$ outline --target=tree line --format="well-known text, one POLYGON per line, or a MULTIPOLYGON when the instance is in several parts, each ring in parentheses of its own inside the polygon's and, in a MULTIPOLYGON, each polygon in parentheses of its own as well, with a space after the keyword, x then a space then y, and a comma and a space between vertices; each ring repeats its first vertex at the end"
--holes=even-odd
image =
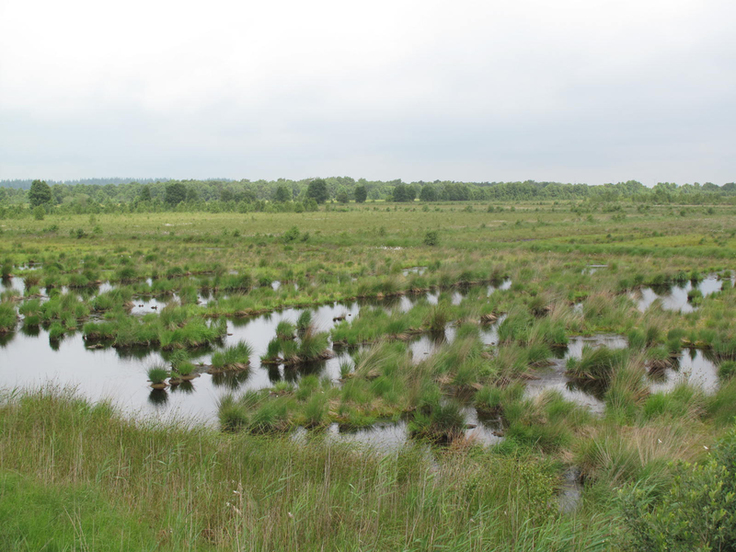
POLYGON ((650 189, 637 180, 597 186, 534 181, 473 183, 444 181, 404 183, 400 180, 382 181, 355 180, 349 177, 331 177, 299 180, 254 181, 244 180, 169 180, 116 182, 112 179, 103 179, 99 182, 51 183, 41 180, 32 180, 27 190, 20 186, 11 187, 4 185, 7 181, 0 181, 0 215, 41 207, 47 212, 52 211, 73 213, 129 211, 187 210, 222 211, 259 211, 263 210, 294 211, 312 210, 327 202, 342 204, 381 200, 399 202, 508 201, 561 200, 586 200, 592 202, 615 202, 623 200, 646 203, 702 204, 707 203, 736 202, 736 182, 719 186, 711 183, 678 185, 674 183, 660 183, 650 189))

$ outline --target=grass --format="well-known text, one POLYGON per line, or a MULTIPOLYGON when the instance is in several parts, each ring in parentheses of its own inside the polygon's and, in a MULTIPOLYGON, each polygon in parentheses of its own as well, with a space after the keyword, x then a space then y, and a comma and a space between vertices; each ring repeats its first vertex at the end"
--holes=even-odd
POLYGON ((227 342, 227 323, 246 326, 252 317, 285 311, 261 361, 288 364, 267 367, 271 387, 257 391, 234 392, 254 371, 212 375, 212 385, 234 389, 218 406, 221 432, 195 427, 138 424, 72 397, 24 394, 5 399, 0 420, 0 465, 28 485, 46 485, 63 497, 82 491, 104 513, 112 503, 123 528, 130 516, 144 520, 141 539, 162 549, 344 549, 348 550, 617 549, 608 539, 621 514, 613 505, 616 486, 668 480, 668 460, 700 461, 700 452, 734 423, 734 381, 736 292, 726 279, 722 291, 704 297, 691 293, 689 315, 654 306, 641 313, 634 294, 644 285, 681 285, 730 270, 736 242, 729 232, 734 207, 720 204, 708 215, 693 207, 686 221, 668 206, 607 205, 591 200, 491 205, 390 205, 368 203, 304 213, 177 213, 97 215, 94 233, 85 216, 49 214, 42 223, 13 215, 3 221, 0 255, 3 273, 17 276, 5 283, 0 310, 1 343, 14 343, 20 314, 23 330, 47 331, 53 348, 80 329, 88 347, 114 346, 122 356, 133 350, 162 352, 173 377, 194 373, 193 357, 212 350, 213 367, 248 365, 250 344, 227 342), (579 391, 591 385, 606 408, 599 417, 551 390, 531 398, 524 393, 526 382, 556 358, 575 356, 576 337, 601 333, 627 336, 628 351, 586 348, 566 366, 579 391), (697 347, 720 368, 721 384, 711 396, 682 385, 667 393, 650 394, 648 372, 664 370, 683 347, 697 347), (416 437, 445 445, 425 451, 416 439, 388 456, 328 442, 326 426, 365 430, 378 421, 408 424, 416 437), (584 471, 587 483, 577 512, 562 516, 554 503, 561 473, 572 463, 584 471), (496 447, 484 449, 466 440, 466 415, 474 410, 504 438, 496 447), (317 361, 331 355, 331 347, 346 355, 332 381, 317 361), (321 305, 331 305, 334 313, 355 312, 360 312, 326 327, 321 305), (131 314, 132 306, 156 297, 160 306, 143 315, 131 314), (283 235, 295 226, 309 240, 284 243, 283 235), (421 242, 435 228, 442 239, 430 248, 421 242), (112 283, 112 288, 97 294, 97 282, 112 283), (24 443, 23 450, 13 450, 9 440, 24 443), (427 267, 420 274, 403 270, 415 266, 427 267), (592 273, 589 264, 608 265, 592 273))
MULTIPOLYGON (((93 500, 84 500, 85 508, 71 513, 72 519, 80 519, 90 542, 94 533, 114 536, 114 545, 119 548, 122 531, 133 518, 146 520, 122 536, 123 543, 140 550, 137 539, 164 549, 223 550, 236 548, 308 550, 318 548, 364 550, 425 550, 440 546, 458 550, 473 550, 489 546, 502 550, 531 550, 538 546, 576 550, 600 550, 611 523, 593 513, 567 519, 546 506, 553 496, 557 473, 555 466, 534 455, 445 455, 436 463, 418 449, 408 448, 397 455, 382 456, 316 441, 307 446, 285 438, 239 436, 224 439, 212 430, 176 426, 143 428, 119 418, 107 405, 92 406, 72 397, 43 393, 7 400, 2 405, 0 448, 5 470, 16 470, 37 489, 70 507, 68 488, 83 488, 93 500), (99 517, 93 533, 87 516, 112 512, 108 522, 99 517), (23 452, 10 445, 9 434, 26 442, 23 452), (49 420, 44 426, 26 423, 29 414, 49 420), (29 466, 22 460, 32 450, 38 460, 29 466), (57 434, 54 446, 46 437, 57 434), (64 431, 70 423, 76 431, 64 431)), ((30 512, 0 529, 5 530, 30 518, 30 512)), ((264 424, 279 413, 261 413, 264 424)))
POLYGON ((212 356, 211 364, 214 369, 223 370, 245 369, 250 363, 250 357, 252 354, 252 347, 244 341, 240 341, 236 345, 225 348, 224 350, 215 352, 212 356))
POLYGON ((4 301, 0 303, 0 333, 8 333, 15 329, 18 318, 15 307, 11 302, 4 301))
POLYGON ((165 382, 166 378, 170 376, 169 370, 163 366, 155 365, 147 370, 147 374, 148 378, 152 385, 159 385, 165 382))
POLYGON ((581 359, 572 358, 568 360, 566 373, 572 378, 580 380, 597 380, 605 383, 610 382, 616 371, 624 365, 628 360, 629 354, 627 350, 622 349, 618 350, 610 349, 606 347, 594 348, 586 345, 583 350, 581 359))
POLYGON ((0 519, 4 520, 0 527, 0 540, 5 551, 50 550, 82 550, 115 551, 123 549, 147 550, 154 546, 164 550, 175 550, 163 540, 156 528, 140 521, 140 513, 128 505, 120 505, 104 494, 93 484, 66 483, 51 486, 36 477, 3 470, 0 474, 0 519))

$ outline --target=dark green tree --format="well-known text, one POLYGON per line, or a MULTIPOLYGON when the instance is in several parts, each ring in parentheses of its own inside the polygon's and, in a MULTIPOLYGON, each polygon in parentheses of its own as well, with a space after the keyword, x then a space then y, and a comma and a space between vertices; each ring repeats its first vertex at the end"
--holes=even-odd
POLYGON ((326 182, 324 179, 319 178, 311 181, 308 186, 307 193, 307 197, 315 200, 319 204, 323 203, 329 199, 329 195, 326 182))
POLYGON ((276 189, 274 195, 274 199, 273 197, 274 202, 278 202, 282 203, 290 201, 292 197, 290 190, 284 185, 279 185, 276 189))
POLYGON ((167 184, 165 191, 165 202, 172 207, 177 205, 186 199, 187 190, 185 184, 178 182, 167 184))
POLYGON ((366 201, 367 197, 367 188, 362 185, 358 185, 354 191, 354 195, 356 203, 362 203, 366 201))
POLYGON ((45 181, 38 180, 34 180, 31 185, 30 189, 28 193, 28 197, 31 207, 36 207, 50 203, 52 199, 52 194, 51 189, 45 181))
POLYGON ((435 187, 431 184, 427 184, 422 187, 420 194, 420 201, 430 202, 437 201, 438 197, 437 191, 435 187))
POLYGON ((349 196, 347 190, 342 185, 337 191, 336 195, 335 197, 338 202, 342 204, 347 204, 349 201, 349 196))
POLYGON ((394 189, 393 194, 393 201, 398 202, 410 202, 414 200, 415 196, 415 191, 413 187, 402 183, 397 185, 394 189))
POLYGON ((151 201, 152 197, 151 193, 151 189, 150 185, 144 185, 141 189, 140 191, 139 198, 141 201, 151 201))
POLYGON ((195 187, 192 186, 187 189, 186 200, 189 203, 195 203, 200 200, 199 193, 195 187))
POLYGON ((232 189, 227 188, 225 188, 221 190, 220 195, 220 200, 224 202, 234 201, 235 199, 235 194, 232 189))

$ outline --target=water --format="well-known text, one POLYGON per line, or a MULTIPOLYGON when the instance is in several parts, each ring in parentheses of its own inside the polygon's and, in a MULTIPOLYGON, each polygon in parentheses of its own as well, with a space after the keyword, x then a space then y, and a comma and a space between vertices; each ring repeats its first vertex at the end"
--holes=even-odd
POLYGON ((581 273, 591 275, 598 271, 599 269, 603 269, 608 268, 608 264, 589 264, 583 269, 582 269, 581 273))
POLYGON ((537 375, 539 379, 529 381, 527 385, 525 395, 531 399, 550 389, 557 391, 567 400, 588 408, 591 412, 602 413, 606 407, 601 395, 592 389, 583 387, 569 380, 565 374, 567 362, 570 358, 581 359, 584 346, 599 347, 603 346, 613 349, 625 348, 628 344, 626 339, 622 336, 607 334, 602 334, 586 338, 581 336, 570 338, 567 348, 559 351, 561 358, 551 359, 552 365, 538 370, 537 375))
POLYGON ((719 383, 717 366, 714 362, 705 357, 702 350, 685 348, 675 364, 672 368, 668 368, 650 384, 650 391, 655 392, 668 392, 681 383, 686 383, 701 388, 706 394, 713 394, 718 388, 719 383))
MULTIPOLYGON (((568 347, 561 356, 563 358, 551 359, 552 366, 537 371, 538 379, 529 381, 526 390, 526 397, 534 397, 549 389, 559 391, 565 399, 586 407, 592 412, 599 414, 606 408, 603 398, 606 389, 591 382, 589 386, 571 381, 565 376, 566 365, 569 358, 581 359, 583 347, 587 345, 595 347, 605 346, 612 349, 626 348, 627 344, 625 337, 614 335, 599 335, 592 337, 581 337, 571 338, 568 347)), ((716 364, 705 356, 701 350, 685 348, 672 367, 666 369, 655 377, 650 377, 649 388, 652 393, 672 391, 680 382, 699 387, 707 394, 712 394, 718 389, 719 383, 716 364)))
MULTIPOLYGON (((20 331, 4 336, 6 343, 0 350, 0 388, 35 387, 50 383, 62 386, 73 386, 83 395, 93 400, 110 399, 130 414, 159 415, 163 413, 206 421, 216 420, 218 398, 234 390, 257 389, 272 386, 273 382, 283 379, 297 380, 303 372, 315 373, 335 379, 339 378, 339 364, 350 357, 339 355, 324 362, 306 366, 301 369, 287 369, 277 366, 261 367, 259 359, 266 351, 267 343, 274 337, 276 325, 283 319, 295 323, 303 310, 289 309, 282 312, 253 318, 228 321, 225 346, 233 345, 242 339, 254 348, 250 368, 247 372, 214 376, 205 373, 186 385, 153 392, 147 381, 147 370, 152 364, 165 361, 163 353, 152 349, 134 350, 106 348, 100 349, 87 349, 80 333, 65 336, 54 349, 50 344, 47 331, 42 328, 35 334, 20 331)), ((333 326, 333 317, 344 314, 357 315, 360 307, 356 302, 351 305, 325 305, 313 310, 312 320, 318 331, 329 331, 333 326)), ((151 305, 161 308, 166 304, 161 300, 137 301, 133 313, 152 313, 151 305)), ((203 352, 193 361, 210 363, 211 352, 203 352)))
POLYGON ((487 288, 487 296, 489 296, 493 293, 498 290, 504 291, 510 289, 512 284, 512 280, 507 278, 498 286, 489 285, 487 288))
MULTIPOLYGON (((657 299, 661 299, 662 309, 684 313, 693 312, 696 308, 688 302, 688 292, 693 289, 693 284, 689 281, 681 285, 649 287, 643 287, 632 294, 632 298, 637 301, 637 308, 644 313, 657 299)), ((695 287, 700 290, 704 297, 722 290, 722 282, 715 276, 710 276, 697 283, 695 287)))
POLYGON ((564 474, 559 496, 558 499, 559 508, 562 513, 570 513, 577 509, 582 499, 582 491, 583 487, 581 481, 581 473, 578 468, 570 467, 564 474))
MULTIPOLYGON (((303 374, 315 374, 338 381, 341 362, 353 363, 347 351, 337 351, 336 356, 328 360, 298 367, 261 366, 259 358, 266 353, 267 344, 275 335, 276 326, 282 319, 295 324, 304 309, 287 309, 260 316, 228 320, 225 347, 243 340, 253 348, 249 371, 219 375, 202 374, 193 381, 163 390, 152 391, 147 380, 147 368, 156 363, 165 363, 167 354, 153 349, 132 350, 108 348, 88 349, 80 332, 66 336, 56 345, 48 340, 48 332, 42 328, 33 333, 21 329, 2 337, 0 344, 0 388, 35 387, 50 383, 61 386, 73 386, 83 395, 93 400, 110 399, 128 413, 138 416, 169 416, 190 418, 210 423, 216 420, 218 399, 227 393, 269 387, 281 380, 296 382, 303 374)), ((329 332, 335 324, 334 318, 341 317, 350 320, 358 316, 362 302, 325 305, 312 309, 312 323, 318 331, 329 332)), ((441 336, 423 336, 409 345, 416 360, 424 358, 447 340, 454 339, 454 327, 441 336)), ((132 314, 139 315, 160 311, 168 302, 177 299, 175 293, 167 296, 135 300, 132 314)), ((410 309, 422 295, 395 297, 379 303, 386 308, 410 309)), ((212 350, 204 350, 192 359, 196 363, 210 364, 212 350)), ((5 282, 6 287, 22 286, 22 280, 16 278, 5 282)), ((99 291, 112 289, 108 284, 99 291)))
MULTIPOLYGON (((295 324, 304 309, 286 309, 281 311, 250 318, 228 320, 225 346, 233 345, 242 340, 250 344, 253 350, 250 369, 242 372, 213 375, 202 373, 198 378, 164 390, 152 390, 148 385, 146 371, 153 364, 166 361, 166 353, 150 349, 137 350, 87 349, 80 333, 68 335, 55 347, 50 344, 47 331, 40 329, 35 335, 20 331, 7 336, 7 344, 0 349, 0 387, 38 387, 49 383, 61 386, 74 386, 83 395, 95 401, 107 398, 131 415, 164 419, 190 419, 214 426, 217 418, 217 404, 221 397, 232 392, 271 387, 275 382, 284 380, 296 383, 305 374, 315 374, 338 382, 341 362, 353 363, 351 357, 345 351, 337 351, 335 358, 299 367, 261 366, 259 359, 264 354, 279 322, 284 320, 295 324)), ((379 423, 372 427, 358 430, 344 430, 334 423, 326 432, 326 436, 386 450, 401 446, 410 438, 407 423, 402 421, 394 423, 379 423)), ((467 426, 465 437, 487 445, 499 442, 500 421, 480 419, 474 408, 466 407, 463 411, 467 426)), ((313 324, 318 331, 330 331, 335 323, 334 318, 344 316, 348 321, 358 316, 362 301, 346 304, 324 305, 311 310, 313 324)), ((420 335, 407 345, 416 363, 424 359, 455 339, 456 329, 449 325, 443 333, 420 335)), ((156 299, 136 300, 133 315, 159 311, 169 301, 177 299, 175 294, 156 299)), ((396 308, 406 312, 422 295, 394 297, 377 303, 387 309, 396 308)), ((487 346, 498 342, 497 328, 503 317, 494 324, 480 329, 480 337, 487 346)), ((437 302, 443 294, 455 301, 461 300, 468 292, 467 288, 427 294, 437 302)), ((205 364, 210 362, 212 351, 204 350, 193 361, 205 364)), ((569 354, 583 349, 572 343, 569 354)), ((508 289, 511 281, 506 281, 498 289, 508 289)), ((497 288, 489 288, 487 293, 493 293, 497 288)))
MULTIPOLYGON (((404 419, 397 422, 380 422, 368 428, 353 429, 353 428, 346 429, 333 422, 326 430, 326 437, 330 440, 352 443, 384 452, 388 452, 399 449, 407 443, 411 438, 408 424, 404 419)), ((504 439, 498 435, 501 428, 500 421, 479 419, 474 408, 467 407, 462 409, 467 426, 463 433, 466 439, 486 446, 497 444, 504 439)), ((300 429, 301 434, 306 434, 306 430, 300 429)))
POLYGON ((405 277, 411 274, 423 275, 427 268, 426 266, 414 266, 416 267, 412 267, 402 270, 402 273, 405 277))

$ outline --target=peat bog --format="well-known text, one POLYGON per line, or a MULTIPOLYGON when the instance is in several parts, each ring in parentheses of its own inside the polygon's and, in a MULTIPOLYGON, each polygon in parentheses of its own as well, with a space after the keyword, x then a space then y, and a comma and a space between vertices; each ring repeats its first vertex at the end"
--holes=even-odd
MULTIPOLYGON (((677 533, 657 514, 670 511, 673 493, 730 480, 736 409, 736 316, 734 207, 725 203, 674 210, 669 206, 570 200, 520 203, 349 204, 302 212, 220 212, 98 213, 91 224, 89 215, 47 214, 43 221, 20 215, 2 219, 0 306, 0 490, 13 500, 38 494, 39 484, 64 497, 84 495, 121 523, 144 518, 140 539, 161 549, 229 550, 250 542, 252 549, 280 549, 313 548, 434 550, 527 549, 613 550, 640 546, 644 535, 677 533)), ((90 513, 79 507, 80 524, 93 535, 90 513)), ((736 511, 716 501, 707 508, 736 511)))

